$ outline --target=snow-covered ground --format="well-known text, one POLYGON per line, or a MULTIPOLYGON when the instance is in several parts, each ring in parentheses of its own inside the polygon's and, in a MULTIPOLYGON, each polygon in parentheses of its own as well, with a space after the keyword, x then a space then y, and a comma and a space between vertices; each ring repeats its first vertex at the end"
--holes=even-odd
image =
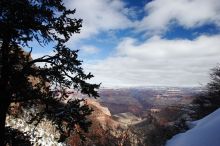
POLYGON ((220 146, 220 107, 219 109, 200 120, 191 123, 192 127, 192 128, 184 133, 181 133, 176 135, 170 140, 168 140, 166 146, 220 146))
POLYGON ((41 121, 37 126, 37 127, 33 124, 35 123, 29 124, 27 123, 27 119, 29 119, 31 118, 30 113, 37 113, 37 107, 33 108, 31 108, 28 110, 21 109, 23 110, 23 114, 19 115, 21 117, 17 117, 15 118, 14 116, 8 115, 6 121, 6 126, 9 126, 22 132, 23 132, 27 133, 30 137, 30 140, 33 145, 34 146, 66 146, 66 144, 57 142, 60 136, 59 132, 56 129, 52 122, 45 119, 42 119, 42 123, 41 121))

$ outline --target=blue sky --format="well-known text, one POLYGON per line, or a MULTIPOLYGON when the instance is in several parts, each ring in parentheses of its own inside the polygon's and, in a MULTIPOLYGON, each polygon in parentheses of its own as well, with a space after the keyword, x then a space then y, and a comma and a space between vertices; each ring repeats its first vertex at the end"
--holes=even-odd
MULTIPOLYGON (((92 82, 101 83, 103 87, 125 87, 148 86, 196 86, 205 85, 209 80, 210 69, 216 66, 220 61, 220 0, 141 0, 64 0, 66 6, 72 9, 76 8, 76 13, 75 17, 83 19, 83 26, 80 34, 74 35, 67 44, 70 48, 80 50, 79 56, 84 62, 83 66, 86 72, 92 72, 95 76, 92 82)), ((35 49, 32 57, 37 57, 51 52, 51 46, 41 49, 35 49)))

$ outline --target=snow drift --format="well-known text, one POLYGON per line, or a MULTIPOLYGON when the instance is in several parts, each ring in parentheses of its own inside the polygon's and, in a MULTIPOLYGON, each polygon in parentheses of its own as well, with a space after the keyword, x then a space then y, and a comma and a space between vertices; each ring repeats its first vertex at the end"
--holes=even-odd
POLYGON ((168 140, 166 146, 220 146, 220 133, 219 135, 220 129, 220 108, 214 112, 210 114, 202 119, 191 123, 193 125, 192 128, 184 133, 181 133, 176 135, 170 140, 168 140))

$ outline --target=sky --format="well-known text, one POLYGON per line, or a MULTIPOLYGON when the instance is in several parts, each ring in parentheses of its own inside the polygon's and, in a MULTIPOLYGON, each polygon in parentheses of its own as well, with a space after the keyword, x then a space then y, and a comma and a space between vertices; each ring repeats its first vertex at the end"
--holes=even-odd
MULTIPOLYGON (((135 87, 158 86, 202 86, 209 82, 210 69, 216 66, 220 63, 220 0, 64 0, 65 6, 71 9, 76 9, 76 13, 74 17, 83 19, 83 26, 80 34, 75 34, 66 45, 73 49, 80 49, 79 57, 83 62, 83 67, 86 73, 91 72, 95 77, 90 81, 94 83, 102 83, 102 87, 135 87)), ((33 57, 41 56, 52 52, 49 45, 47 49, 36 49, 33 53, 33 57)))

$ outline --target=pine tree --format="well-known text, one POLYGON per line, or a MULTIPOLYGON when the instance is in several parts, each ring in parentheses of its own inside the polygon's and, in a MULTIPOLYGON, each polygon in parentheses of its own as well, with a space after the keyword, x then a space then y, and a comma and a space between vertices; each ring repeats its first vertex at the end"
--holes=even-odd
POLYGON ((90 123, 85 117, 91 113, 91 109, 86 105, 82 105, 83 99, 71 100, 65 104, 62 102, 67 96, 64 89, 71 88, 84 94, 95 97, 99 97, 96 89, 98 89, 99 85, 89 83, 86 81, 94 76, 91 74, 85 74, 81 66, 82 62, 77 59, 77 50, 72 50, 64 45, 74 33, 79 33, 82 23, 82 19, 75 19, 74 16, 75 10, 70 10, 65 7, 62 0, 1 0, 0 3, 0 145, 3 146, 4 142, 5 120, 9 107, 12 102, 18 102, 30 105, 35 104, 41 104, 43 108, 42 112, 37 114, 35 120, 39 121, 42 117, 46 116, 58 124, 62 135, 68 136, 74 129, 74 125, 79 125, 82 129, 87 130, 90 123), (45 47, 53 42, 54 46, 54 55, 46 55, 36 59, 31 59, 32 49, 29 43, 33 41, 37 41, 40 45, 45 47), (59 98, 54 95, 54 90, 58 89, 62 92, 59 98), (26 53, 20 48, 30 48, 30 51, 26 53), (37 66, 38 63, 45 64, 42 66, 37 66))
POLYGON ((193 118, 198 119, 203 117, 209 114, 215 110, 220 107, 220 66, 217 66, 211 70, 210 79, 211 79, 209 83, 207 84, 205 89, 203 93, 198 95, 194 101, 193 100, 193 104, 195 105, 194 111, 195 110, 197 111, 193 114, 192 115, 193 118))

